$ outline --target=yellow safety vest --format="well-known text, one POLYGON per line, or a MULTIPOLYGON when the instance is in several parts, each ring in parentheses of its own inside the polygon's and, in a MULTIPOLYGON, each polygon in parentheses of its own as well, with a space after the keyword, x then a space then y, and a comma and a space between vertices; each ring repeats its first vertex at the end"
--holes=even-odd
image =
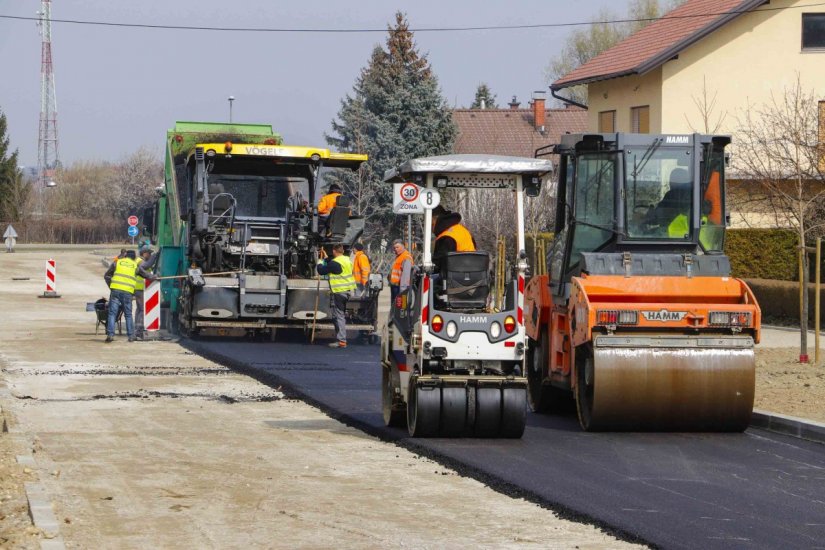
POLYGON ((668 237, 673 238, 684 239, 689 235, 690 229, 689 231, 688 217, 684 214, 678 214, 668 226, 668 237))
POLYGON ((136 283, 136 279, 135 275, 138 265, 135 260, 127 258, 120 258, 116 264, 116 268, 111 280, 110 289, 115 290, 121 290, 130 294, 134 294, 136 283))
POLYGON ((331 260, 337 263, 342 267, 342 274, 329 273, 329 282, 331 292, 335 294, 340 293, 353 291, 357 288, 353 272, 353 264, 348 256, 341 255, 331 260))

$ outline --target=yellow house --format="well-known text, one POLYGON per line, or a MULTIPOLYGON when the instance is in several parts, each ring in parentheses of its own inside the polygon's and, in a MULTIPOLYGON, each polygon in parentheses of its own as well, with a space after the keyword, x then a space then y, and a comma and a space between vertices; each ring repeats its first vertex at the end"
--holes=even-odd
POLYGON ((586 84, 588 88, 588 126, 591 131, 661 133, 735 133, 738 118, 748 106, 761 106, 771 101, 771 94, 781 94, 784 88, 795 84, 799 74, 803 90, 812 90, 825 100, 825 3, 808 0, 689 0, 660 19, 551 84, 554 93, 571 86, 586 84))
MULTIPOLYGON (((747 111, 764 108, 799 81, 804 92, 813 92, 819 101, 820 143, 825 143, 825 64, 825 3, 809 0, 688 0, 680 6, 612 48, 607 50, 550 85, 553 95, 567 87, 588 85, 588 130, 595 132, 628 132, 681 134, 697 132, 734 135, 732 150, 736 153, 737 130, 747 111)), ((733 227, 753 227, 790 226, 787 215, 778 213, 749 181, 731 181, 729 192, 733 227)))

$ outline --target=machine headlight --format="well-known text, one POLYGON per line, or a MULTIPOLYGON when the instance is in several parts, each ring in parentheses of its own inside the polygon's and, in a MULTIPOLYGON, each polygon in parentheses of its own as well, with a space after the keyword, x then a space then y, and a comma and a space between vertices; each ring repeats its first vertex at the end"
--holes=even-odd
POLYGON ((499 337, 501 333, 501 325, 497 322, 494 321, 491 325, 490 328, 490 332, 491 336, 495 339, 499 338, 499 337))
POLYGON ((450 338, 452 338, 456 336, 457 332, 457 324, 453 321, 451 321, 447 323, 446 330, 446 335, 450 338))
POLYGON ((751 312, 709 312, 709 325, 714 326, 748 327, 751 325, 751 312))

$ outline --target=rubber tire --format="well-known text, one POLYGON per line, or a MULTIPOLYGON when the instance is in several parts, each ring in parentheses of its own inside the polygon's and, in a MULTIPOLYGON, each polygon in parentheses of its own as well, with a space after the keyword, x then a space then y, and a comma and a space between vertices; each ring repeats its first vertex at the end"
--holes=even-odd
POLYGON ((535 413, 546 413, 550 408, 553 395, 552 388, 543 382, 548 361, 547 355, 548 351, 548 337, 546 331, 542 329, 542 333, 539 341, 530 340, 526 365, 528 384, 528 403, 531 411, 535 413))
POLYGON ((592 348, 588 345, 583 345, 575 349, 576 359, 576 382, 575 397, 577 414, 581 428, 585 431, 595 431, 591 422, 593 393, 595 384, 595 368, 593 374, 593 379, 589 385, 586 383, 585 374, 587 361, 593 362, 593 355, 592 348))
POLYGON ((441 408, 441 389, 437 387, 418 387, 415 378, 411 378, 408 394, 407 413, 408 434, 413 437, 434 437, 438 436, 441 408))
POLYGON ((527 402, 527 392, 526 388, 511 387, 506 387, 501 390, 502 396, 502 422, 500 436, 504 438, 521 438, 524 432, 526 424, 527 402))
POLYGON ((382 367, 382 410, 385 425, 389 427, 397 427, 402 428, 406 427, 406 410, 399 410, 394 408, 394 397, 395 393, 389 368, 382 367))
POLYGON ((498 437, 501 427, 501 389, 497 387, 478 387, 476 390, 476 410, 474 432, 474 437, 485 438, 493 438, 498 437))
POLYGON ((467 421, 467 389, 464 387, 443 387, 441 390, 441 420, 440 435, 443 437, 459 437, 465 432, 467 421))

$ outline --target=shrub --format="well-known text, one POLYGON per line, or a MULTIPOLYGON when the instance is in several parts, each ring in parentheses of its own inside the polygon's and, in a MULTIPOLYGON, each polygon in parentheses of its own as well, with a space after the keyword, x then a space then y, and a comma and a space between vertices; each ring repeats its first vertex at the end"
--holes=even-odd
POLYGON ((725 254, 730 258, 733 275, 741 278, 766 279, 791 281, 798 279, 797 236, 793 231, 782 229, 733 229, 726 232, 725 254))

